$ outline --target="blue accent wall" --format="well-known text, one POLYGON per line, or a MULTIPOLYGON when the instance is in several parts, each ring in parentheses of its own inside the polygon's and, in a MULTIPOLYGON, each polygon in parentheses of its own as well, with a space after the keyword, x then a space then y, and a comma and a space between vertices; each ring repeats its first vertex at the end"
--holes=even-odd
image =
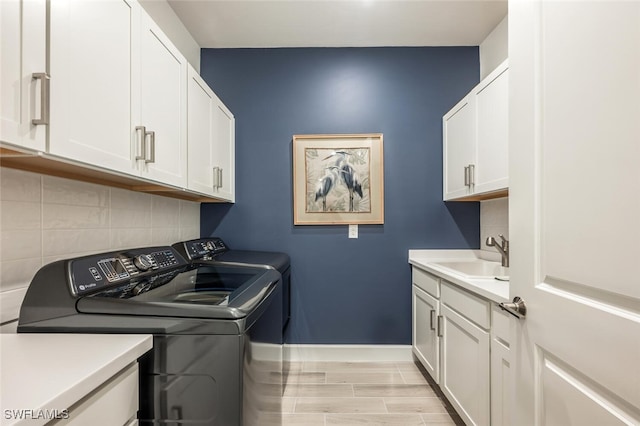
POLYGON ((479 203, 443 203, 442 195, 442 116, 479 81, 478 47, 441 47, 429 48, 202 49, 201 75, 236 117, 236 201, 234 205, 203 204, 201 211, 201 236, 220 236, 233 248, 289 252, 292 260, 292 320, 287 338, 288 343, 345 344, 411 344, 411 283, 408 250, 412 248, 479 248, 479 203), (297 134, 329 134, 334 133, 384 133, 385 225, 360 225, 358 239, 348 239, 346 226, 293 226, 292 201, 292 135, 297 134))

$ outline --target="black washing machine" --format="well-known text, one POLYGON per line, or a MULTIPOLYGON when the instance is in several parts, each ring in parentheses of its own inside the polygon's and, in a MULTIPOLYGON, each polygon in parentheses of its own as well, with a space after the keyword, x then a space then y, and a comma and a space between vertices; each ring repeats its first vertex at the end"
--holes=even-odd
POLYGON ((176 243, 172 245, 184 258, 194 262, 211 262, 215 264, 238 265, 274 269, 282 275, 283 289, 283 320, 282 324, 283 336, 286 336, 286 330, 291 317, 291 278, 290 257, 286 253, 266 251, 232 250, 220 237, 210 237, 176 243))
POLYGON ((189 262, 171 247, 151 247, 99 254, 55 262, 40 268, 30 285, 21 308, 18 329, 19 333, 94 333, 153 334, 153 349, 140 359, 140 395, 139 424, 145 426, 173 426, 184 425, 215 426, 246 426, 280 424, 282 393, 282 282, 280 273, 272 269, 233 265, 189 262))

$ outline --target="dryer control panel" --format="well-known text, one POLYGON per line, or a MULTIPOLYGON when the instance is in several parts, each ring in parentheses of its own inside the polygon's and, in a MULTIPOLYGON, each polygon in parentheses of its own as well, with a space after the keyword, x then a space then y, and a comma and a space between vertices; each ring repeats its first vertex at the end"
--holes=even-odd
POLYGON ((195 259, 209 260, 213 259, 217 254, 223 253, 229 250, 227 246, 221 238, 215 237, 207 238, 187 241, 178 244, 182 247, 176 247, 190 260, 197 260, 195 259))
POLYGON ((134 249, 125 251, 106 253, 82 257, 69 261, 67 265, 72 295, 79 296, 116 284, 158 274, 167 270, 189 264, 171 247, 151 247, 153 248, 134 249))

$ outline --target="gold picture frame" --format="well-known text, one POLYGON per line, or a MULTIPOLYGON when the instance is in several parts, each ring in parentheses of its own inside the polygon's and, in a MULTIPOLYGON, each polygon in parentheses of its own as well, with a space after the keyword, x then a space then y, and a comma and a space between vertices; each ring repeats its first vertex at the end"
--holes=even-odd
POLYGON ((384 224, 384 198, 383 135, 379 133, 364 134, 293 135, 293 183, 294 225, 376 224, 384 224))

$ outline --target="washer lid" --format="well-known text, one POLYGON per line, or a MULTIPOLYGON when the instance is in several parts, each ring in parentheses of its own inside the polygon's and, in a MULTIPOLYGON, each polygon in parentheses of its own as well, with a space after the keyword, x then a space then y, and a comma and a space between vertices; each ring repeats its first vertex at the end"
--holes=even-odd
POLYGON ((228 262, 241 264, 262 265, 267 265, 274 268, 283 274, 290 267, 290 259, 287 254, 279 252, 258 251, 240 250, 230 250, 215 256, 215 260, 224 262, 228 262))
POLYGON ((238 319, 246 317, 273 291, 280 277, 278 273, 269 270, 253 268, 210 265, 194 265, 147 277, 80 298, 77 302, 76 308, 80 313, 186 317, 217 319, 238 319))

